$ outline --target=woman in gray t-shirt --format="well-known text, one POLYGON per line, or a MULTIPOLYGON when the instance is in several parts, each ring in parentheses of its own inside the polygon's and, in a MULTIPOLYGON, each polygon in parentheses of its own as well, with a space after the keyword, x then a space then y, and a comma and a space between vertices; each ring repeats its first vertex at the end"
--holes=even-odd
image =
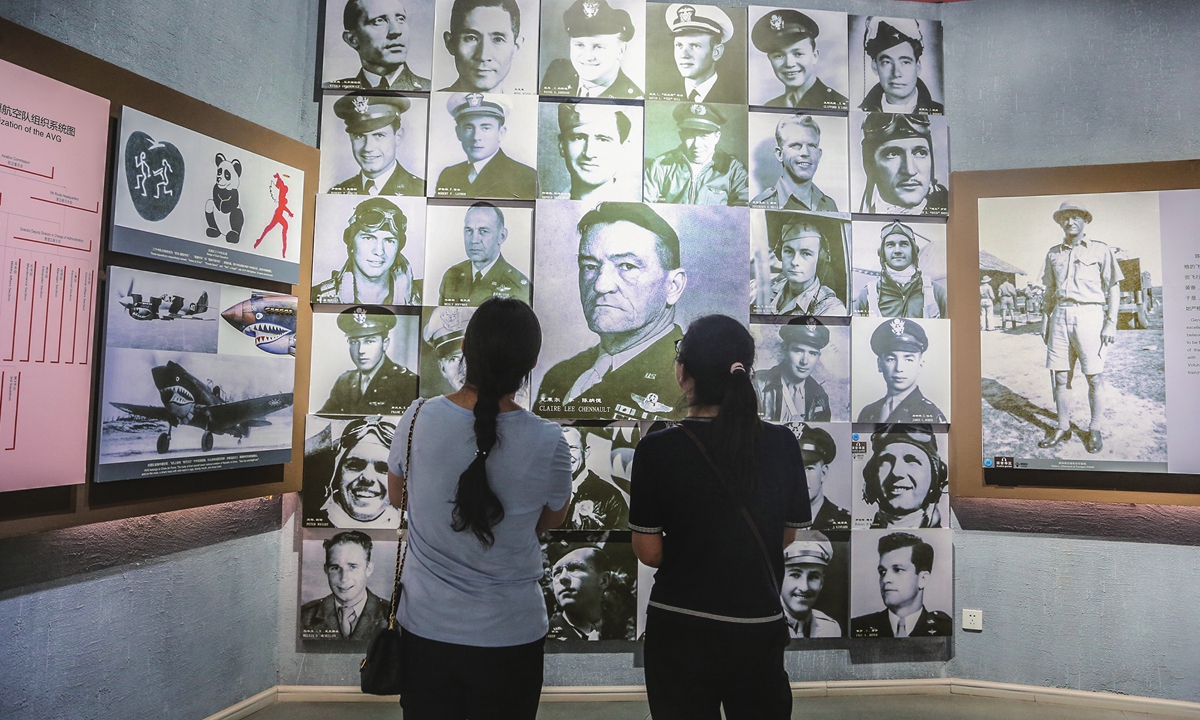
POLYGON ((462 343, 467 372, 464 388, 409 409, 397 426, 397 438, 406 439, 413 424, 411 469, 405 466, 406 441, 394 442, 389 460, 390 493, 397 498, 408 483, 409 545, 397 615, 405 637, 404 686, 401 696, 405 719, 491 717, 497 708, 505 708, 505 718, 535 718, 541 690, 543 651, 548 622, 539 583, 543 570, 537 534, 564 522, 571 493, 570 451, 559 427, 518 406, 513 397, 536 363, 541 344, 540 325, 529 306, 515 299, 491 299, 482 304, 469 321, 462 343))

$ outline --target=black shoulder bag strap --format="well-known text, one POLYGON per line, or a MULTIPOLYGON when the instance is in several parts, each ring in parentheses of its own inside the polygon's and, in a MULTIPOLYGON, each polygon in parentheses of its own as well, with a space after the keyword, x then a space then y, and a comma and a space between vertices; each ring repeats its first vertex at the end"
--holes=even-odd
MULTIPOLYGON (((417 401, 412 420, 408 433, 405 461, 405 481, 403 487, 401 501, 399 506, 402 510, 402 525, 408 525, 407 519, 408 509, 408 486, 412 476, 411 468, 413 435, 417 418, 426 399, 422 398, 417 401)), ((401 580, 408 547, 408 528, 406 527, 401 539, 404 546, 398 551, 390 608, 388 628, 394 628, 399 595, 402 591, 401 580)))
POLYGON ((768 577, 775 591, 777 598, 780 594, 780 589, 766 544, 755 522, 728 482, 725 475, 716 464, 711 457, 703 443, 689 427, 681 421, 677 426, 687 435, 697 448, 729 495, 735 507, 749 528, 761 551, 761 556, 764 561, 768 577))

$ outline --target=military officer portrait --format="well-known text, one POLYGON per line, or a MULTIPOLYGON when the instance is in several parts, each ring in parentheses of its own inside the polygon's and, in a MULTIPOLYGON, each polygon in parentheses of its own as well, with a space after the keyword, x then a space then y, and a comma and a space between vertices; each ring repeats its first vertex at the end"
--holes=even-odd
POLYGON ((304 527, 369 528, 399 528, 401 512, 392 505, 387 482, 387 459, 395 431, 396 417, 372 416, 344 419, 308 415, 304 455, 304 527))
POLYGON ((904 531, 878 530, 856 531, 852 545, 850 637, 856 639, 952 636, 953 632, 953 554, 952 531, 944 529, 917 530, 904 531))
POLYGON ((853 414, 856 423, 920 423, 945 424, 950 422, 950 404, 949 319, 893 319, 880 322, 853 322, 852 327, 852 398, 853 414))
POLYGON ((847 324, 827 324, 815 316, 795 317, 786 324, 753 323, 750 329, 756 345, 756 365, 753 380, 759 399, 759 413, 764 420, 783 423, 804 422, 849 421, 850 406, 850 330, 847 324))
POLYGON ((948 189, 938 178, 945 179, 949 174, 947 125, 945 117, 916 114, 862 113, 852 112, 850 116, 851 139, 850 146, 855 157, 850 164, 852 194, 855 199, 854 212, 869 214, 946 216, 948 212, 948 189))
POLYGON ((531 262, 533 209, 526 207, 499 207, 488 201, 477 201, 470 205, 436 205, 429 208, 429 223, 438 230, 427 248, 426 261, 430 279, 437 279, 437 293, 432 292, 432 280, 426 303, 432 306, 465 306, 476 307, 491 297, 512 297, 530 304, 532 288, 528 275, 531 262))
POLYGON ((879 427, 871 435, 865 452, 860 448, 853 455, 853 477, 856 489, 853 506, 854 528, 941 528, 950 526, 950 510, 948 476, 948 434, 933 432, 933 426, 925 424, 891 424, 879 427))
POLYGON ((647 98, 654 100, 701 102, 746 105, 746 10, 742 8, 718 7, 711 5, 687 3, 647 3, 646 8, 647 36, 646 40, 647 98))
POLYGON ((753 284, 751 290, 751 313, 765 315, 800 315, 845 317, 848 313, 846 302, 849 286, 849 268, 850 222, 841 218, 809 213, 770 211, 751 211, 753 284))
POLYGON ((344 304, 421 305, 425 258, 426 202, 424 198, 394 197, 365 198, 347 195, 318 195, 313 254, 313 276, 316 282, 311 289, 311 303, 344 304))
POLYGON ((430 41, 433 29, 433 3, 409 0, 330 0, 325 5, 325 34, 322 76, 325 89, 427 92, 431 90, 430 71, 432 54, 430 41))
POLYGON ((852 315, 866 317, 947 318, 946 281, 946 226, 942 223, 921 223, 894 220, 885 222, 856 220, 853 224, 853 275, 854 299, 851 309, 852 315))
POLYGON ((426 133, 428 99, 423 97, 410 97, 351 94, 323 104, 322 137, 321 189, 326 193, 377 196, 424 196, 426 188, 424 180, 426 133))
POLYGON ((735 206, 746 206, 749 199, 749 178, 746 166, 747 113, 744 107, 703 103, 647 102, 643 199, 647 202, 735 206))
POLYGON ((635 627, 637 563, 629 543, 605 541, 593 543, 568 542, 551 542, 542 547, 545 572, 542 584, 549 617, 548 641, 578 641, 633 640, 635 627))
POLYGON ((469 93, 437 93, 432 96, 432 112, 440 116, 431 120, 429 169, 431 177, 436 173, 437 179, 430 197, 481 199, 536 199, 537 172, 529 163, 536 164, 537 99, 533 97, 469 93))
POLYGON ((333 415, 400 415, 418 395, 418 376, 407 368, 416 366, 418 317, 414 315, 396 316, 390 309, 373 305, 357 305, 337 313, 315 313, 313 320, 313 344, 314 352, 310 385, 310 412, 333 415))
POLYGON ((839 111, 848 111, 847 18, 846 13, 771 7, 750 7, 749 22, 751 47, 748 60, 748 75, 749 105, 839 111))
POLYGON ((472 92, 506 94, 536 94, 539 23, 539 4, 532 0, 437 0, 434 29, 433 86, 439 92, 472 92))
POLYGON ((851 47, 850 60, 851 93, 854 108, 865 112, 944 114, 943 97, 942 27, 939 21, 869 16, 851 16, 849 34, 851 47))
POLYGON ((301 546, 300 595, 299 622, 301 639, 332 641, 365 645, 387 624, 390 611, 391 582, 398 544, 395 539, 395 531, 376 531, 325 529, 312 529, 303 531, 301 546))
POLYGON ((783 114, 752 111, 749 115, 749 138, 751 194, 750 207, 828 213, 850 213, 848 131, 847 120, 843 117, 810 115, 800 112, 783 114))
POLYGON ((684 412, 674 374, 675 343, 689 320, 713 312, 728 312, 748 290, 748 275, 738 271, 745 266, 748 229, 744 212, 719 207, 655 205, 636 203, 602 203, 596 206, 567 201, 538 202, 534 273, 538 286, 533 305, 542 321, 545 340, 538 367, 533 372, 534 412, 549 417, 640 420, 678 418, 684 412), (706 241, 713 235, 726 238, 721 244, 706 241))
POLYGON ((594 204, 605 201, 639 202, 642 198, 642 162, 643 108, 636 106, 565 102, 561 103, 541 102, 539 106, 538 163, 539 199, 565 199, 586 201, 594 204))
POLYGON ((466 326, 475 311, 474 307, 428 307, 422 309, 421 321, 420 384, 421 396, 428 398, 455 392, 465 384, 466 367, 463 355, 463 342, 466 326))
POLYGON ((542 7, 541 72, 540 94, 544 96, 565 96, 583 98, 639 99, 643 97, 645 3, 638 0, 547 0, 542 7))
POLYGON ((822 638, 845 637, 846 605, 848 586, 849 542, 842 540, 848 533, 834 534, 840 541, 836 542, 822 532, 813 530, 797 531, 795 541, 784 548, 784 575, 780 586, 782 607, 791 639, 822 638))
POLYGON ((612 476, 611 455, 612 441, 586 427, 566 425, 561 430, 570 450, 572 481, 572 493, 566 521, 560 526, 560 530, 626 530, 628 526, 628 500, 626 495, 605 476, 612 476))
POLYGON ((827 532, 839 532, 851 530, 852 525, 852 492, 851 471, 852 425, 848 423, 788 423, 799 442, 806 473, 813 524, 812 529, 827 532))

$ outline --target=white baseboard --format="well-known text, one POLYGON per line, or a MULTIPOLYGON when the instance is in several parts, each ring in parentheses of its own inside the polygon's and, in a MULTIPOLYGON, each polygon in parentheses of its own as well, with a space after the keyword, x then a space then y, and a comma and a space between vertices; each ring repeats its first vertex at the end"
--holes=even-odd
MULTIPOLYGON (((868 680, 797 682, 791 684, 793 697, 835 697, 875 695, 934 694, 946 695, 955 694, 1074 706, 1079 708, 1116 710, 1200 720, 1200 703, 1115 694, 953 678, 906 680, 868 680)), ((285 686, 281 685, 264 691, 225 710, 209 716, 206 720, 239 720, 276 702, 397 702, 397 696, 378 696, 362 694, 356 686, 285 686)), ((542 702, 617 702, 646 701, 645 686, 548 686, 543 689, 542 702)))

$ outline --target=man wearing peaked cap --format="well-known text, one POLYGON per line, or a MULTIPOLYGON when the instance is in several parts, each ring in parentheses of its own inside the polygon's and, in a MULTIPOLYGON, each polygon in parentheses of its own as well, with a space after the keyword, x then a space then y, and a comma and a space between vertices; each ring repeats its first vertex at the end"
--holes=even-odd
POLYGON ((856 297, 853 308, 856 315, 880 317, 937 318, 947 317, 945 283, 931 278, 920 271, 918 238, 928 244, 926 239, 917 235, 910 225, 895 220, 882 228, 878 255, 881 271, 879 277, 865 285, 856 297))
POLYGON ((837 451, 835 442, 830 434, 824 429, 805 424, 799 437, 802 459, 805 466, 814 530, 838 531, 851 529, 851 517, 849 512, 837 505, 825 495, 824 483, 829 472, 829 466, 836 457, 837 451))
POLYGON ((809 638, 842 637, 841 625, 827 614, 815 608, 825 585, 828 566, 833 558, 833 545, 824 534, 814 531, 797 533, 797 540, 784 549, 784 577, 781 586, 781 598, 789 631, 789 636, 793 638, 809 638))
POLYGON ((880 324, 872 334, 870 345, 877 358, 877 367, 887 386, 885 397, 864 407, 858 416, 857 423, 922 423, 945 424, 948 420, 942 411, 921 393, 917 383, 929 343, 924 328, 912 319, 896 318, 880 324))
POLYGON ((607 0, 575 0, 563 14, 565 31, 569 37, 570 59, 560 58, 552 61, 543 76, 541 87, 541 95, 563 95, 577 97, 596 97, 634 99, 643 97, 642 90, 622 71, 621 64, 636 29, 627 10, 612 7, 607 0))
POLYGON ((337 117, 344 121, 353 156, 361 171, 329 189, 332 194, 392 195, 423 196, 425 192, 424 180, 407 171, 397 160, 397 150, 405 138, 402 115, 410 109, 411 101, 403 97, 386 97, 351 94, 339 98, 334 104, 334 111, 337 117))
POLYGON ((703 103, 678 103, 672 114, 677 125, 681 145, 655 158, 647 160, 644 175, 643 199, 647 202, 741 206, 747 205, 749 192, 748 173, 744 165, 737 159, 718 148, 726 118, 716 106, 703 103))
MULTIPOLYGON (((609 200, 624 201, 641 201, 641 185, 622 180, 622 170, 630 153, 628 143, 631 137, 632 123, 626 111, 617 106, 582 103, 560 103, 558 107, 558 151, 564 161, 570 180, 570 199, 600 202, 609 200)), ((636 139, 639 149, 641 139, 640 134, 636 139)), ((552 189, 542 186, 543 192, 552 189)))
POLYGON ((778 364, 764 371, 755 373, 754 383, 759 396, 760 413, 765 420, 784 423, 808 421, 830 421, 832 416, 828 394, 812 374, 819 364, 822 352, 830 340, 829 330, 816 317, 794 318, 790 323, 779 327, 782 355, 778 364))
POLYGON ((751 40, 756 49, 766 54, 776 77, 784 86, 783 94, 766 102, 768 106, 842 110, 848 109, 848 99, 825 84, 816 73, 820 55, 817 45, 820 28, 808 15, 792 9, 773 9, 755 23, 751 33, 751 40))
POLYGON ((666 72, 650 74, 647 82, 652 99, 718 103, 742 104, 746 102, 744 77, 738 78, 732 74, 733 67, 718 62, 725 56, 726 46, 735 33, 733 22, 725 12, 716 6, 675 3, 666 6, 665 21, 671 35, 675 65, 678 74, 666 72))
POLYGON ((351 360, 356 369, 342 373, 334 383, 328 399, 317 413, 322 414, 381 415, 400 415, 418 395, 418 376, 390 359, 386 354, 390 341, 389 334, 398 322, 392 311, 380 306, 359 305, 340 312, 336 324, 345 335, 351 360))
POLYGON ((510 114, 509 104, 503 96, 478 93, 454 93, 448 99, 447 110, 456 123, 456 135, 467 158, 464 162, 446 168, 439 175, 436 187, 436 196, 443 197, 502 199, 512 198, 531 199, 536 197, 537 175, 534 169, 510 158, 500 147, 508 131, 507 120, 510 114))
POLYGON ((878 81, 867 93, 859 109, 872 112, 944 114, 943 104, 934 101, 928 88, 919 76, 924 45, 924 38, 918 21, 911 19, 870 17, 864 42, 864 50, 878 81))
POLYGON ((469 308, 436 307, 432 309, 422 335, 425 342, 432 348, 437 359, 439 372, 454 391, 460 390, 465 383, 466 367, 463 355, 463 341, 467 324, 474 310, 469 308))
POLYGON ((936 164, 934 160, 934 141, 930 116, 921 114, 868 113, 862 123, 861 155, 866 181, 858 212, 894 215, 946 215, 948 211, 948 189, 936 180, 936 164))

